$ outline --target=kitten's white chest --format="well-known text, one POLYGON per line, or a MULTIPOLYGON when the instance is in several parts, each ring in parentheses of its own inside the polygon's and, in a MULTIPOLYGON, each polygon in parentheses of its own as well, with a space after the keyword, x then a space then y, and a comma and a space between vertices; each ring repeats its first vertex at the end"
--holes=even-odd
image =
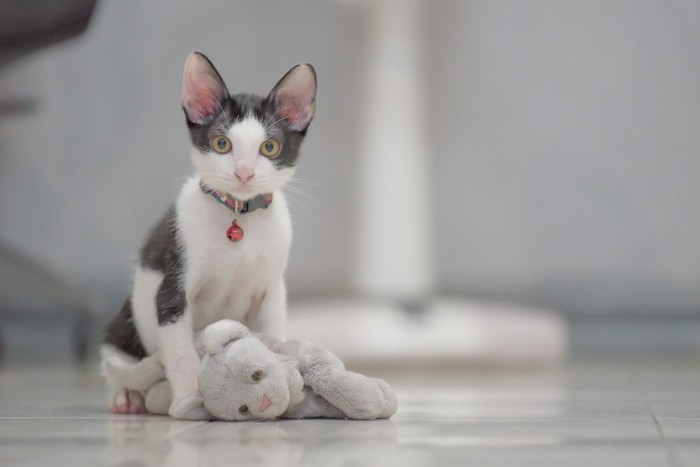
POLYGON ((219 319, 228 318, 245 322, 254 315, 268 291, 282 276, 286 267, 291 237, 291 224, 285 199, 281 193, 275 193, 272 205, 266 209, 260 209, 238 216, 238 222, 244 233, 244 238, 238 242, 231 242, 225 234, 232 221, 232 214, 212 197, 201 192, 197 179, 191 179, 185 184, 177 203, 177 220, 183 248, 184 272, 184 283, 188 304, 191 308, 194 329, 198 330, 219 319))

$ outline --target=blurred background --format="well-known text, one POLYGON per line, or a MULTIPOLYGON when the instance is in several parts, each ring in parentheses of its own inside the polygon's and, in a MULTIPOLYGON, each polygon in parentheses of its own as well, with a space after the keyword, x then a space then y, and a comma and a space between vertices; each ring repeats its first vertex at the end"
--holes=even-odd
POLYGON ((0 326, 6 362, 50 361, 94 354, 102 328, 128 294, 132 265, 142 240, 191 172, 188 137, 179 103, 183 63, 193 49, 210 56, 231 90, 265 94, 294 63, 312 62, 319 77, 316 118, 310 129, 290 198, 295 233, 287 276, 290 299, 290 334, 330 339, 338 353, 362 347, 364 354, 502 361, 558 362, 576 353, 695 350, 700 344, 700 5, 692 1, 461 1, 199 0, 97 2, 1 2, 0 149, 0 326), (25 30, 47 24, 38 41, 25 30))

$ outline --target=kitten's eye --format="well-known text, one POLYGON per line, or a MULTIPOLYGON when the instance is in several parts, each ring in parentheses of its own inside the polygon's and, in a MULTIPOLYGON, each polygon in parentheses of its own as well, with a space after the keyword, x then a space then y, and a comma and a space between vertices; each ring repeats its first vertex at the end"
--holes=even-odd
POLYGON ((239 407, 239 413, 242 415, 248 414, 249 410, 247 405, 243 405, 239 407))
POLYGON ((231 149, 232 145, 230 141, 227 137, 219 135, 212 138, 211 143, 211 147, 218 153, 223 154, 228 153, 231 149))
POLYGON ((252 373, 251 377, 253 381, 258 382, 264 377, 264 372, 261 370, 256 370, 256 371, 252 373))
POLYGON ((268 139, 263 142, 260 147, 260 153, 265 156, 271 158, 276 156, 280 152, 281 146, 277 140, 273 139, 268 139))

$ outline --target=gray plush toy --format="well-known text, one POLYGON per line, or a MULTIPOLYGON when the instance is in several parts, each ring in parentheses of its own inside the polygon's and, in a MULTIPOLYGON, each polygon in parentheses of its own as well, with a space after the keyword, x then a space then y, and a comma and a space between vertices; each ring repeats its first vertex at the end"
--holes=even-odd
MULTIPOLYGON (((241 323, 230 320, 222 320, 210 325, 196 336, 196 346, 202 358, 198 378, 200 394, 185 401, 174 408, 175 415, 186 415, 190 419, 255 420, 278 418, 347 418, 364 420, 389 417, 396 412, 397 402, 394 392, 386 382, 348 371, 336 356, 317 345, 299 341, 284 342, 268 336, 253 334, 241 323)), ((157 414, 167 414, 172 398, 159 352, 136 362, 128 361, 115 357, 104 362, 104 370, 127 389, 145 393, 145 404, 148 411, 157 414)))

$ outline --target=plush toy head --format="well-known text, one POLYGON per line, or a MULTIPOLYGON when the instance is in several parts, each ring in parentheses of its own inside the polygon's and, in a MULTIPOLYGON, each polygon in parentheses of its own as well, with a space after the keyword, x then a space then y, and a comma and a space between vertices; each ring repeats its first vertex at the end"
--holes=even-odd
POLYGON ((236 321, 222 320, 207 327, 202 334, 205 352, 199 374, 199 386, 206 409, 215 417, 226 420, 248 420, 276 418, 284 413, 289 406, 300 402, 303 398, 303 381, 295 363, 273 352, 257 338, 251 335, 246 327, 236 321))

